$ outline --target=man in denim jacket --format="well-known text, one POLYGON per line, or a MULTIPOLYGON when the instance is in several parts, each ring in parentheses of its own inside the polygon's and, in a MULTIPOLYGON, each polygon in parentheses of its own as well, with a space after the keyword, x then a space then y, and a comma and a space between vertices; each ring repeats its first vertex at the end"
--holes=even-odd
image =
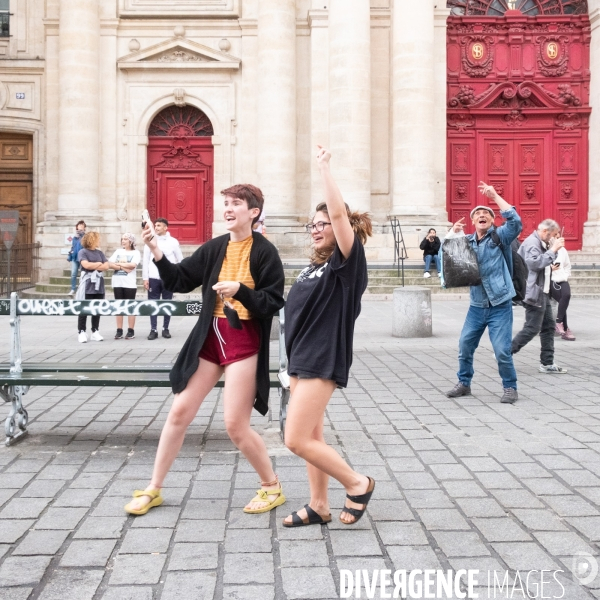
MULTIPOLYGON (((504 390, 501 403, 513 403, 518 400, 516 371, 514 367, 511 351, 512 326, 513 322, 512 299, 515 294, 512 278, 512 255, 509 247, 522 231, 521 220, 515 209, 499 196, 493 187, 482 182, 480 186, 481 193, 495 201, 506 223, 496 230, 503 247, 495 244, 490 234, 494 226, 495 212, 487 206, 478 206, 470 212, 470 216, 476 232, 466 236, 476 254, 482 283, 470 288, 470 307, 464 324, 459 343, 459 361, 458 382, 453 389, 446 393, 447 397, 454 398, 471 394, 471 382, 474 372, 473 361, 475 351, 487 326, 497 362, 504 390)), ((464 234, 464 218, 454 224, 452 231, 446 237, 456 237, 464 234)))

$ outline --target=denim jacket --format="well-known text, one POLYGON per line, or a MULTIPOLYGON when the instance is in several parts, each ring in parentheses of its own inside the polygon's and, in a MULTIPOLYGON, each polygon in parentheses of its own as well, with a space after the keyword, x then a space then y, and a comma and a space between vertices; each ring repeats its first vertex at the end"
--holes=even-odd
MULTIPOLYGON (((522 222, 514 207, 506 211, 501 211, 501 215, 506 221, 502 226, 495 228, 502 243, 503 249, 495 244, 490 234, 492 227, 478 243, 476 233, 466 235, 477 257, 482 284, 470 287, 470 303, 472 307, 487 308, 491 305, 496 306, 512 299, 515 294, 511 273, 512 269, 512 255, 510 249, 510 245, 519 235, 522 229, 522 222)), ((460 234, 449 233, 446 237, 455 237, 460 234)))

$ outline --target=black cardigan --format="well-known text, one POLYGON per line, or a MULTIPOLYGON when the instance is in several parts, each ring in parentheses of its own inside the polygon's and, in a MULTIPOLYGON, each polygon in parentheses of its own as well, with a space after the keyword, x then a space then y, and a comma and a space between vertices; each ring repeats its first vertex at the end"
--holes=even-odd
MULTIPOLYGON (((202 285, 203 306, 198 321, 182 348, 170 373, 170 380, 174 393, 179 393, 185 389, 190 378, 197 370, 199 363, 199 354, 210 329, 216 300, 216 293, 212 288, 218 281, 230 236, 226 234, 213 239, 202 245, 195 253, 178 264, 173 264, 164 257, 155 263, 165 287, 172 292, 188 293, 202 285)), ((234 298, 242 303, 260 323, 261 339, 256 375, 257 391, 254 407, 260 414, 267 415, 270 388, 269 375, 269 347, 272 318, 284 304, 283 296, 285 277, 282 263, 276 247, 261 234, 252 232, 253 242, 250 255, 250 271, 255 284, 254 290, 242 284, 234 298)))
POLYGON ((423 256, 432 255, 437 255, 441 245, 441 241, 436 235, 431 243, 426 236, 422 241, 420 245, 420 249, 424 251, 423 256))

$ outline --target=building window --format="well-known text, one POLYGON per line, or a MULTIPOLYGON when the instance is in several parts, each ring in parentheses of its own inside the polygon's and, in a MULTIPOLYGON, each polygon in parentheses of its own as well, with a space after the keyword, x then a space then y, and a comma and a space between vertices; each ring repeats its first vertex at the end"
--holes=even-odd
POLYGON ((527 16, 548 15, 588 14, 587 0, 447 0, 447 7, 452 9, 452 14, 471 16, 483 15, 492 16, 503 16, 508 9, 517 9, 527 16))
POLYGON ((10 0, 0 0, 0 37, 10 37, 9 24, 10 17, 9 12, 9 8, 10 0))

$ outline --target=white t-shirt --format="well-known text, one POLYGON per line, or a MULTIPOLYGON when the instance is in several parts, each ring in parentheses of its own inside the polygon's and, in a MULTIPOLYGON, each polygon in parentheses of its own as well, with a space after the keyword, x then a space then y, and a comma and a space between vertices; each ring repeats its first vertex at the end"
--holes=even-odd
MULTIPOLYGON (((137 289, 136 275, 137 277, 137 268, 130 271, 129 273, 124 270, 114 271, 112 278, 112 287, 130 288, 137 289)), ((109 258, 109 262, 126 263, 133 263, 137 266, 141 260, 141 256, 139 250, 127 250, 120 248, 113 253, 113 255, 109 258)))

